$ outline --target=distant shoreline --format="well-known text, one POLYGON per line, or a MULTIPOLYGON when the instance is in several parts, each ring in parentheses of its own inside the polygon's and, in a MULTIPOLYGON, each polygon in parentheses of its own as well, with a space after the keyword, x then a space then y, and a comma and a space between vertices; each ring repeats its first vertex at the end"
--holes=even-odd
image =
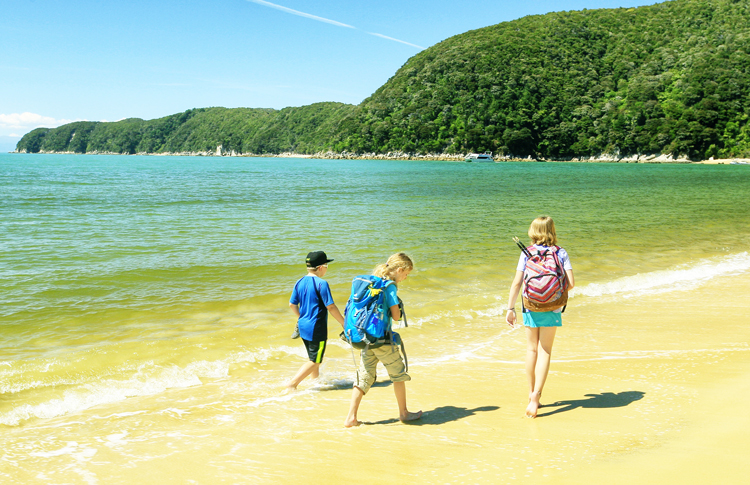
MULTIPOLYGON (((290 152, 286 152, 278 154, 259 154, 228 152, 222 151, 219 146, 216 151, 191 152, 141 153, 132 154, 139 156, 195 156, 218 157, 283 158, 366 160, 405 160, 454 161, 463 162, 469 154, 423 154, 415 153, 391 152, 385 154, 365 153, 359 154, 347 152, 320 152, 313 154, 301 154, 290 152)), ((629 163, 670 164, 750 164, 750 159, 733 158, 727 159, 714 159, 695 161, 686 158, 661 155, 636 155, 618 158, 612 155, 603 155, 587 157, 575 157, 560 159, 553 159, 507 156, 499 156, 495 158, 495 162, 538 162, 561 163, 571 162, 586 163, 629 163)), ((115 152, 89 152, 85 153, 41 151, 37 154, 95 155, 131 155, 115 152)), ((27 152, 11 151, 10 154, 30 154, 27 152)))

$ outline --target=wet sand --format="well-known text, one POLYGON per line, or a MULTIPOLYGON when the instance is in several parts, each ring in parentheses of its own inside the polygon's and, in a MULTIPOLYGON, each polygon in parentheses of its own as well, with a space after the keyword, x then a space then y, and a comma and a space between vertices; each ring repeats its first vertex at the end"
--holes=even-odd
MULTIPOLYGON (((366 474, 425 483, 514 483, 576 483, 589 482, 626 483, 703 482, 695 477, 720 477, 728 483, 741 483, 749 467, 740 455, 747 450, 750 419, 738 409, 750 393, 750 369, 748 339, 750 335, 750 304, 745 302, 723 311, 719 305, 724 277, 699 290, 644 297, 624 303, 595 303, 569 310, 555 346, 552 368, 537 420, 523 418, 527 394, 522 367, 522 329, 511 334, 519 349, 515 356, 487 353, 481 362, 447 362, 425 368, 415 364, 411 373, 415 380, 408 384, 410 407, 427 413, 417 426, 397 423, 391 388, 375 388, 364 400, 359 417, 372 423, 357 430, 320 430, 318 437, 339 443, 323 451, 324 458, 297 458, 337 482, 355 479, 356 473, 339 464, 351 453, 360 454, 357 450, 385 459, 389 466, 366 474)), ((321 410, 320 417, 339 409, 339 416, 330 417, 329 424, 336 427, 345 407, 332 401, 330 409, 321 410)), ((742 294, 750 290, 750 282, 745 276, 742 294)), ((301 479, 304 473, 289 475, 301 479)))
MULTIPOLYGON (((244 379, 243 368, 233 370, 230 378, 150 397, 129 399, 115 407, 97 407, 75 416, 39 421, 16 432, 41 438, 19 468, 0 468, 0 473, 17 483, 311 483, 370 483, 393 480, 409 483, 646 483, 745 483, 750 466, 744 456, 750 442, 750 419, 742 406, 750 397, 750 302, 746 297, 723 309, 725 285, 731 284, 736 295, 750 294, 750 275, 721 276, 696 289, 616 300, 573 297, 554 346, 552 367, 537 419, 523 417, 528 395, 523 368, 524 329, 508 330, 495 316, 489 330, 464 341, 446 338, 439 327, 401 329, 409 352, 412 381, 407 384, 409 408, 426 412, 421 420, 412 424, 399 423, 392 386, 380 367, 381 377, 362 403, 358 417, 367 424, 351 429, 342 427, 349 403, 351 380, 329 378, 350 374, 352 362, 346 347, 331 343, 323 373, 330 383, 311 393, 309 380, 293 395, 279 393, 262 402, 240 402, 235 387, 244 379), (230 406, 221 396, 234 396, 230 406)), ((280 375, 291 375, 300 363, 287 357, 271 364, 280 375)))
MULTIPOLYGON (((724 278, 698 290, 645 297, 622 304, 590 304, 578 309, 572 306, 555 345, 554 361, 537 420, 523 418, 527 393, 523 378, 522 351, 513 356, 487 354, 491 361, 472 363, 458 362, 413 369, 414 381, 409 384, 410 407, 427 411, 419 425, 404 425, 393 421, 394 405, 391 389, 375 389, 364 400, 359 417, 374 423, 341 434, 333 448, 327 448, 321 460, 300 459, 339 483, 357 476, 336 463, 360 449, 385 459, 390 466, 367 474, 422 483, 665 483, 709 483, 720 476, 725 483, 743 483, 750 468, 743 456, 749 445, 750 420, 740 407, 750 395, 750 347, 750 304, 746 301, 724 311, 719 305, 724 278), (509 356, 517 362, 503 361, 509 356)), ((750 282, 746 276, 741 294, 748 294, 750 282)), ((521 330, 512 334, 522 349, 521 330)), ((322 432, 328 436, 339 434, 334 430, 322 432)))
MULTIPOLYGON (((402 330, 410 349, 412 381, 407 384, 409 408, 426 411, 422 420, 413 424, 399 423, 391 384, 381 379, 364 399, 359 416, 366 424, 354 429, 342 428, 350 393, 345 384, 312 394, 303 392, 276 406, 261 406, 236 413, 231 427, 182 430, 176 420, 172 442, 179 443, 181 433, 203 440, 192 452, 169 453, 170 439, 151 442, 153 458, 120 475, 97 474, 104 481, 125 483, 137 477, 145 483, 204 483, 235 482, 244 475, 252 483, 342 483, 398 480, 410 483, 709 483, 720 478, 725 483, 744 483, 750 466, 744 458, 750 439, 750 419, 741 407, 750 396, 750 303, 745 300, 723 310, 721 290, 729 279, 723 276, 696 290, 635 298, 622 302, 572 304, 555 344, 552 367, 538 419, 524 418, 527 392, 523 370, 523 330, 497 329, 504 342, 510 342, 515 352, 498 345, 480 346, 472 358, 437 361, 423 357, 453 350, 449 341, 439 344, 411 329, 402 330), (279 412, 289 413, 289 421, 279 420, 279 412)), ((732 283, 739 294, 749 294, 750 278, 746 275, 732 283)), ((333 361, 345 362, 346 350, 332 347, 333 361)), ((96 460, 107 460, 102 452, 96 460)))

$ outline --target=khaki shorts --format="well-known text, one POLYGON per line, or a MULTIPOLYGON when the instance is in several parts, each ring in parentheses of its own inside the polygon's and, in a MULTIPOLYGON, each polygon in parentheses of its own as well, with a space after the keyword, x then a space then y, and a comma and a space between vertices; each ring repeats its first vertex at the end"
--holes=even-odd
POLYGON ((376 380, 376 371, 377 363, 380 362, 384 365, 389 375, 392 382, 399 382, 410 381, 411 377, 406 373, 403 359, 399 351, 398 345, 386 345, 373 349, 369 349, 361 351, 361 360, 359 369, 353 386, 359 388, 365 395, 376 380))

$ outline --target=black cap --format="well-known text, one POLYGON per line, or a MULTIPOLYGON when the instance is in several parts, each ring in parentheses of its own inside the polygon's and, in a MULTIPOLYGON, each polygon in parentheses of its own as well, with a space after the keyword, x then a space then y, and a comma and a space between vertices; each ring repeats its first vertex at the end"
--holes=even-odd
POLYGON ((328 259, 326 253, 322 251, 314 251, 309 253, 308 254, 306 260, 307 267, 314 268, 328 263, 333 261, 333 259, 328 259))

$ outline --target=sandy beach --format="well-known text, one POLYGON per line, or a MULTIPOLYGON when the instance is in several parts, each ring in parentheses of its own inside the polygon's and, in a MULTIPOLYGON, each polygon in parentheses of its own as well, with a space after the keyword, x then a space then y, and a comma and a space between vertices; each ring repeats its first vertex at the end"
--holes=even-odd
MULTIPOLYGON (((750 304, 746 299, 722 309, 724 285, 731 283, 738 295, 750 292, 750 277, 741 278, 722 276, 697 289, 635 298, 618 302, 574 296, 557 337, 550 376, 542 398, 543 405, 536 419, 524 418, 527 392, 523 370, 523 329, 509 329, 496 317, 489 317, 486 338, 454 347, 433 330, 410 328, 402 330, 408 346, 413 380, 407 385, 410 409, 426 411, 423 419, 410 425, 398 422, 391 384, 383 375, 361 404, 360 417, 366 424, 349 430, 343 427, 352 380, 334 378, 350 373, 351 358, 347 349, 331 339, 330 358, 323 369, 325 384, 305 382, 295 394, 282 393, 228 412, 217 403, 190 407, 188 403, 199 395, 217 395, 222 384, 232 393, 232 382, 217 382, 197 388, 170 391, 168 396, 129 400, 110 416, 105 409, 91 410, 99 419, 70 423, 62 433, 56 420, 34 425, 58 430, 48 441, 50 453, 30 459, 61 470, 77 453, 81 464, 87 449, 66 436, 96 434, 87 427, 96 426, 99 435, 108 436, 86 469, 104 483, 234 483, 247 472, 247 483, 374 483, 392 479, 413 483, 711 483, 720 477, 723 483, 744 483, 750 466, 743 456, 749 445, 750 419, 740 406, 749 397, 750 304), (173 403, 173 412, 140 418, 122 434, 123 418, 165 400, 173 403), (133 454, 151 458, 130 462, 119 448, 125 436, 133 454), (150 429, 167 425, 172 432, 158 436, 150 429)), ((33 467, 13 476, 34 481, 33 467)), ((279 362, 291 375, 298 361, 279 362)), ((242 379, 243 369, 232 371, 233 379, 242 379)), ((61 472, 59 478, 76 476, 61 472)))
MULTIPOLYGON (((624 304, 590 303, 582 307, 571 306, 557 340, 551 372, 538 419, 523 418, 526 395, 522 364, 522 329, 510 333, 519 350, 511 356, 493 352, 491 344, 473 353, 480 361, 447 360, 434 365, 420 366, 418 355, 432 345, 421 339, 413 351, 413 382, 409 383, 410 407, 427 411, 420 424, 406 425, 395 421, 393 396, 389 386, 374 389, 364 400, 360 417, 371 422, 356 430, 337 430, 346 405, 331 392, 323 407, 309 410, 310 429, 289 430, 295 457, 302 466, 275 476, 293 482, 310 477, 305 470, 314 469, 321 483, 346 483, 360 476, 361 471, 345 465, 350 456, 374 456, 388 465, 366 473, 367 478, 405 479, 413 483, 710 483, 720 478, 723 483, 743 483, 750 468, 743 456, 750 443, 750 418, 736 406, 750 397, 748 342, 750 335, 750 303, 746 301, 723 310, 720 305, 725 277, 695 291, 639 298, 624 304)), ((750 291, 750 279, 745 277, 738 295, 750 291)))

